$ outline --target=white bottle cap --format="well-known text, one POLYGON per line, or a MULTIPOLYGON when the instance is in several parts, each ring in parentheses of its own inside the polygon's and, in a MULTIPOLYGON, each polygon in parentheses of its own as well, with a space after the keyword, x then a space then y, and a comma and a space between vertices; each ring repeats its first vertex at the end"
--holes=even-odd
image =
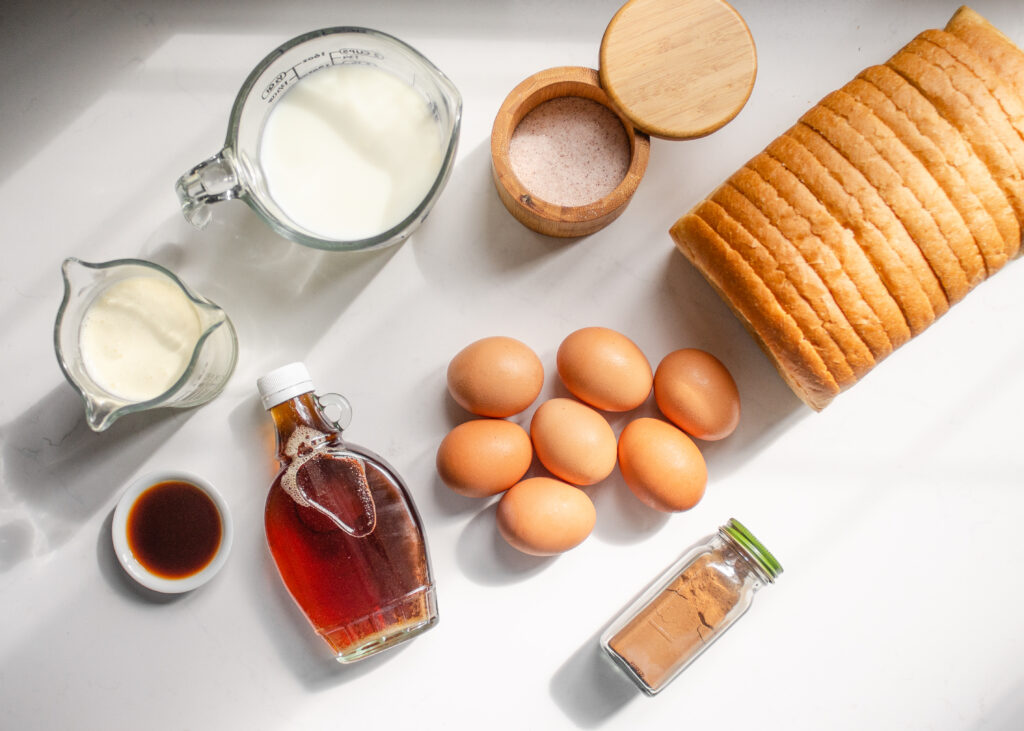
POLYGON ((279 404, 291 399, 297 396, 314 390, 314 385, 306 366, 301 362, 296 362, 278 368, 268 373, 257 380, 257 387, 259 391, 263 407, 268 410, 279 404))

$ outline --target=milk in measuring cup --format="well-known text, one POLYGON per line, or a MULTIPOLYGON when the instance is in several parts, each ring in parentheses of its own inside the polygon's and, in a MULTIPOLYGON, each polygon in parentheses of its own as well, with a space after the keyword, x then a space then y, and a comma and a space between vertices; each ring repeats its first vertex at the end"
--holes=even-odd
POLYGON ((292 221, 321 237, 342 240, 359 240, 377 235, 400 223, 424 200, 438 176, 442 161, 442 141, 438 126, 424 98, 405 82, 381 69, 363 65, 336 65, 317 71, 302 79, 277 102, 267 119, 260 145, 260 161, 270 195, 292 221))
POLYGON ((145 401, 160 396, 173 386, 186 370, 202 330, 199 314, 190 299, 170 281, 146 276, 135 276, 116 282, 99 294, 86 311, 79 330, 79 343, 83 365, 94 382, 109 393, 129 401, 145 401))

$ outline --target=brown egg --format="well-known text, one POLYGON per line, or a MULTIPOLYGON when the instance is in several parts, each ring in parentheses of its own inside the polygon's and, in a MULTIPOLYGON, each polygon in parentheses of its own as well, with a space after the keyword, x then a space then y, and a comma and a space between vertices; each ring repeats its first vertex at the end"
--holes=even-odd
POLYGON ((524 553, 540 556, 552 555, 566 551, 580 544, 592 531, 596 518, 596 511, 590 498, 580 489, 555 479, 544 477, 535 477, 517 483, 503 495, 497 509, 498 530, 508 543, 524 553))
POLYGON ((447 383, 450 394, 459 405, 476 415, 502 418, 522 412, 537 398, 543 385, 544 376, 542 363, 534 351, 520 341, 509 337, 495 336, 476 341, 463 349, 451 361, 447 370, 447 383))
POLYGON ((443 482, 454 491, 468 497, 487 497, 506 490, 520 480, 530 467, 533 455, 530 439, 525 430, 515 423, 498 419, 478 419, 463 423, 453 429, 440 444, 436 458, 437 471, 443 482))
POLYGON ((653 376, 651 366, 638 346, 625 336, 613 330, 602 327, 587 327, 571 333, 562 343, 557 352, 556 361, 558 373, 568 390, 579 399, 597 408, 608 411, 627 411, 640 405, 646 400, 651 390, 653 376))
POLYGON ((625 481, 636 497, 652 508, 665 512, 676 512, 690 509, 698 503, 703 496, 707 480, 706 463, 697 445, 685 433, 668 423, 659 419, 645 417, 634 420, 622 431, 618 444, 618 456, 620 469, 625 481))
POLYGON ((740 399, 736 383, 724 365, 710 353, 696 349, 681 349, 668 354, 659 364, 654 380, 655 399, 660 410, 669 420, 694 437, 709 441, 722 439, 734 431, 740 419, 740 399))
POLYGON ((555 398, 545 402, 535 411, 530 428, 530 435, 538 457, 543 465, 555 476, 575 485, 591 485, 607 477, 613 471, 616 461, 616 442, 614 432, 605 417, 589 407, 570 398, 555 398))

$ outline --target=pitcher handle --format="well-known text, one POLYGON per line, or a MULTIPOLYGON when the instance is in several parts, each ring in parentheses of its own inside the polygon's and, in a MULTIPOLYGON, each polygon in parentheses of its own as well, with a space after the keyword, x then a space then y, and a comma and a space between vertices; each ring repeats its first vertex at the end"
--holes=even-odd
MULTIPOLYGON (((376 504, 367 478, 364 459, 352 453, 346 459, 354 473, 350 475, 351 485, 355 492, 361 507, 360 520, 353 525, 349 525, 332 507, 329 499, 325 502, 320 496, 304 494, 305 498, 313 508, 329 519, 339 528, 354 538, 362 538, 372 533, 376 529, 377 517, 376 504)), ((341 432, 351 424, 352 413, 351 403, 344 397, 335 393, 314 394, 314 398, 323 417, 341 432)), ((306 459, 315 458, 316 452, 309 453, 306 459)), ((301 466, 305 461, 292 463, 301 466)))
POLYGON ((183 213, 188 221, 198 228, 203 228, 210 222, 211 215, 208 204, 236 198, 240 196, 243 189, 238 177, 236 167, 229 148, 225 148, 213 156, 195 166, 177 180, 175 188, 183 213))
POLYGON ((352 408, 350 403, 345 397, 335 393, 314 394, 323 417, 336 426, 338 430, 343 432, 351 423, 352 417, 352 408))

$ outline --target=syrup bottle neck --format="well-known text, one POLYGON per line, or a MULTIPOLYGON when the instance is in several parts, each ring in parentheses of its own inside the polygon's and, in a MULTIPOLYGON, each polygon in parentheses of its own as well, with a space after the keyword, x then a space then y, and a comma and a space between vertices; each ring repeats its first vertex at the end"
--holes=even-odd
POLYGON ((297 428, 304 427, 323 433, 326 441, 335 442, 340 441, 340 432, 336 424, 327 419, 321 411, 314 393, 310 391, 278 404, 269 410, 275 425, 277 437, 277 458, 283 462, 290 459, 285 453, 285 448, 290 438, 297 428))

